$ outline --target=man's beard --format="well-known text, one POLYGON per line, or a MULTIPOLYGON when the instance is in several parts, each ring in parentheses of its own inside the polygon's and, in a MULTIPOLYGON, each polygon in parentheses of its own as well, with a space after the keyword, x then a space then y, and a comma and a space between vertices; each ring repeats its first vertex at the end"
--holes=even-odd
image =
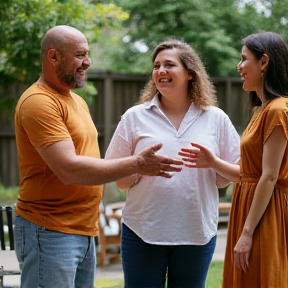
POLYGON ((72 89, 75 89, 84 87, 86 80, 86 76, 84 79, 80 76, 76 74, 67 74, 65 66, 65 63, 64 63, 57 69, 56 73, 59 80, 64 83, 72 89))

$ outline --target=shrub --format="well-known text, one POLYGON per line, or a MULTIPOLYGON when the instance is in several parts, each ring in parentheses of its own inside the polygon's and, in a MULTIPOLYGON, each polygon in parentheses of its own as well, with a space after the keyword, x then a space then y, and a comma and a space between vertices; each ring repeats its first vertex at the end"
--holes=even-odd
POLYGON ((11 205, 15 204, 16 200, 17 200, 19 188, 17 187, 4 187, 0 182, 0 205, 3 206, 7 205, 11 205))

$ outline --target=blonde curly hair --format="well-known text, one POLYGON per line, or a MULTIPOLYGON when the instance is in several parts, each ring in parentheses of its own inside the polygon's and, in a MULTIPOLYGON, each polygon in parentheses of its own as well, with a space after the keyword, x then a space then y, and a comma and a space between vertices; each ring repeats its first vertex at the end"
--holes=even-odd
MULTIPOLYGON (((189 44, 173 39, 162 42, 155 49, 152 54, 152 62, 154 63, 155 59, 160 52, 166 49, 175 49, 184 67, 192 73, 193 79, 188 81, 188 93, 187 97, 198 107, 205 110, 210 106, 217 106, 216 91, 213 84, 210 79, 200 58, 189 44)), ((146 84, 140 97, 139 104, 149 101, 153 98, 156 93, 161 96, 161 93, 157 89, 151 78, 150 81, 146 84)))

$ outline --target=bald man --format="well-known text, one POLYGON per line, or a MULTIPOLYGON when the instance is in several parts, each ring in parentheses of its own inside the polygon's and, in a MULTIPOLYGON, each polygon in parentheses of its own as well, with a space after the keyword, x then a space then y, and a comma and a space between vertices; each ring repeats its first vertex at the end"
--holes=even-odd
POLYGON ((61 25, 48 30, 41 43, 42 71, 40 79, 24 92, 20 98, 15 111, 15 128, 21 178, 19 196, 17 201, 15 226, 16 252, 22 272, 21 279, 21 287, 32 288, 56 288, 93 288, 96 260, 94 238, 98 233, 98 209, 102 194, 102 184, 134 174, 136 180, 140 174, 170 178, 170 171, 180 172, 182 162, 155 154, 162 144, 149 147, 136 156, 113 160, 101 160, 97 139, 97 131, 91 119, 87 105, 81 97, 71 91, 74 89, 84 87, 86 78, 86 71, 91 64, 88 42, 83 34, 73 27, 61 25))

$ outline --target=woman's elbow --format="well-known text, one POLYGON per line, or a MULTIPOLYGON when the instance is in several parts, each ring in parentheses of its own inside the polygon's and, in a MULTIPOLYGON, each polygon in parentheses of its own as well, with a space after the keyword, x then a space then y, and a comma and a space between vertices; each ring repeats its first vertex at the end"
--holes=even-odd
POLYGON ((227 183, 218 183, 216 184, 217 188, 221 189, 227 187, 231 182, 230 181, 227 183))
POLYGON ((264 174, 264 176, 269 186, 269 184, 275 186, 279 176, 278 173, 272 172, 272 173, 265 176, 264 174))

